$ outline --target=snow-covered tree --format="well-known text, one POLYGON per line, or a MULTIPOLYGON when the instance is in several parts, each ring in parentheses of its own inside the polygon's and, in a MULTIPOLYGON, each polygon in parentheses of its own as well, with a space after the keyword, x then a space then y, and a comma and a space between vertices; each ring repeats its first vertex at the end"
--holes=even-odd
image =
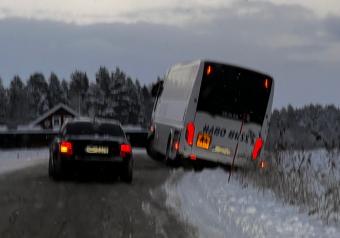
POLYGON ((59 80, 56 74, 55 73, 51 73, 49 80, 48 91, 48 97, 49 107, 51 108, 58 104, 59 103, 65 103, 65 102, 62 97, 63 97, 63 91, 59 80))
POLYGON ((112 80, 112 79, 108 70, 106 67, 100 67, 97 73, 96 74, 96 82, 97 84, 100 88, 105 94, 105 95, 109 95, 110 93, 110 88, 112 80))
POLYGON ((141 90, 141 102, 142 108, 143 122, 140 124, 144 126, 144 127, 148 127, 150 122, 152 113, 153 105, 154 102, 152 97, 147 87, 146 86, 142 86, 144 87, 141 90))
POLYGON ((22 81, 19 76, 15 76, 11 82, 8 94, 9 100, 9 106, 8 113, 9 117, 7 121, 10 126, 14 126, 20 123, 24 122, 28 122, 30 119, 28 115, 29 113, 29 105, 27 102, 28 100, 26 92, 24 83, 22 81))
POLYGON ((6 116, 8 108, 8 100, 7 93, 4 87, 3 86, 2 80, 0 77, 0 125, 3 124, 5 124, 6 120, 6 116))
POLYGON ((71 74, 71 79, 69 89, 69 93, 70 105, 75 109, 82 115, 87 114, 86 104, 85 99, 89 86, 89 81, 86 73, 79 71, 75 71, 75 72, 71 74))
POLYGON ((47 84, 43 74, 39 73, 32 74, 29 79, 26 87, 18 76, 14 77, 9 90, 4 89, 0 82, 0 124, 5 121, 10 121, 14 124, 21 123, 26 123, 40 115, 60 102, 67 104, 83 115, 95 116, 119 120, 122 124, 137 124, 147 126, 151 115, 153 104, 153 100, 147 87, 141 85, 138 80, 133 81, 125 72, 118 68, 111 72, 106 67, 100 67, 95 76, 95 82, 90 83, 86 73, 78 70, 71 74, 70 81, 64 79, 60 82, 59 78, 55 73, 51 73, 47 84), (4 103, 6 97, 2 95, 7 95, 8 100, 8 111, 1 119, 1 115, 4 115, 5 108, 4 103))
POLYGON ((34 74, 30 76, 29 80, 28 80, 26 88, 28 96, 29 106, 31 110, 31 114, 30 115, 31 119, 35 118, 43 113, 49 109, 48 100, 48 85, 43 74, 39 73, 34 73, 34 74))
POLYGON ((69 88, 68 83, 64 78, 61 82, 61 101, 66 104, 68 105, 70 104, 69 101, 69 88))

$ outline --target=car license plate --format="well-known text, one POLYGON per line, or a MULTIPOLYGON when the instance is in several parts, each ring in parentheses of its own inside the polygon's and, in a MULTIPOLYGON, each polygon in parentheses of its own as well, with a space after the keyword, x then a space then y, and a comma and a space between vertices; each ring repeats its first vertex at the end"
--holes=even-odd
POLYGON ((86 145, 85 151, 86 153, 91 154, 108 154, 109 152, 109 148, 105 146, 96 146, 88 145, 87 147, 86 145))
POLYGON ((211 135, 204 133, 199 133, 197 137, 197 139, 196 146, 204 149, 209 149, 209 148, 211 141, 211 135))

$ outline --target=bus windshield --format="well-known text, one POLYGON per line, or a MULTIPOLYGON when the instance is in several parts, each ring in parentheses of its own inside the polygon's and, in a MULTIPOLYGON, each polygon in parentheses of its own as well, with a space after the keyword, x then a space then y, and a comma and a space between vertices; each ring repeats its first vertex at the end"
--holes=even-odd
POLYGON ((238 67, 206 62, 204 66, 204 70, 197 108, 197 110, 211 114, 213 116, 219 116, 230 119, 238 120, 242 120, 262 125, 266 111, 272 86, 272 79, 268 76, 238 67))

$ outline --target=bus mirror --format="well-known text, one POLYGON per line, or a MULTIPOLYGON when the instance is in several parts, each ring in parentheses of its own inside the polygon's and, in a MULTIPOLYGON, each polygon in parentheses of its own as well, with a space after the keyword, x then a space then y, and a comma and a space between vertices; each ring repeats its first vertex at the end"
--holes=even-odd
POLYGON ((163 82, 165 81, 161 80, 158 80, 160 81, 156 81, 158 82, 152 86, 151 91, 151 96, 155 98, 159 96, 161 93, 163 89, 163 82))

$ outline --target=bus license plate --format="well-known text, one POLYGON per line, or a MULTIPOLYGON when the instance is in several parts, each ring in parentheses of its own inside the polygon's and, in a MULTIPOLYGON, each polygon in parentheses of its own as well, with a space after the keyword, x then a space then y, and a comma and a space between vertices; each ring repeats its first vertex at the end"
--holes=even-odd
POLYGON ((209 149, 209 148, 211 141, 211 136, 208 134, 203 133, 205 134, 203 134, 199 133, 197 139, 196 146, 204 149, 209 149))

